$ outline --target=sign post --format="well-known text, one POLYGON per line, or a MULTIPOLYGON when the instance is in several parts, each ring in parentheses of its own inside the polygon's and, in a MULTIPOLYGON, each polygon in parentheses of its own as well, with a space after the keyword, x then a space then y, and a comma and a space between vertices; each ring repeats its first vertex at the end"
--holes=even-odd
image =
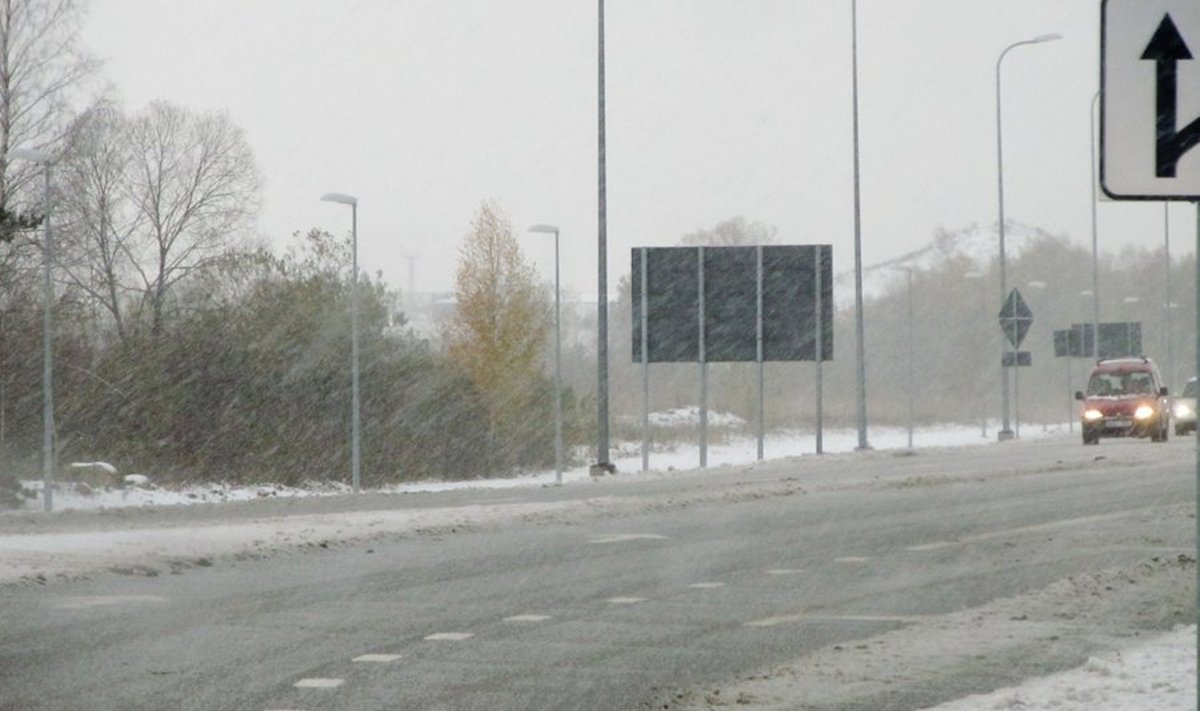
MULTIPOLYGON (((1197 246, 1200 250, 1200 151, 1194 149, 1200 142, 1200 66, 1190 47, 1200 47, 1200 4, 1192 0, 1103 0, 1101 11, 1101 186, 1110 198, 1122 200, 1188 200, 1197 204, 1197 246)), ((1200 290, 1197 294, 1197 368, 1200 372, 1200 290)), ((1200 446, 1196 448, 1195 476, 1200 480, 1200 446)), ((1200 516, 1196 521, 1197 542, 1200 552, 1200 516)), ((1200 260, 1196 277, 1200 281, 1200 260)), ((1200 583, 1196 599, 1200 603, 1200 583)), ((1196 501, 1200 508, 1200 489, 1196 501)), ((1195 436, 1200 444, 1200 429, 1195 436)), ((1200 627, 1197 642, 1200 647, 1200 627)))
MULTIPOLYGON (((1008 367, 1031 366, 1031 354, 1017 350, 1028 332, 1033 320, 1032 312, 1016 288, 1012 288, 999 314, 999 321, 1002 330, 1013 349, 1003 353, 1002 366, 1008 367)), ((1019 369, 1014 371, 1014 408, 1015 436, 1019 438, 1019 369)))

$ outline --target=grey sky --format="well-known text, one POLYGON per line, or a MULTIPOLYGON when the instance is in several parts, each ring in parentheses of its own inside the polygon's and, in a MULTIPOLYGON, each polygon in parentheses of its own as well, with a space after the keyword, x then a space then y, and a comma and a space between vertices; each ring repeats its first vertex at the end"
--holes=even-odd
MULTIPOLYGON (((460 242, 481 199, 495 198, 519 229, 544 221, 562 227, 564 286, 590 297, 596 289, 596 0, 91 0, 83 37, 129 109, 160 98, 198 109, 224 109, 246 132, 266 180, 260 231, 278 245, 311 227, 348 231, 349 211, 317 199, 330 190, 358 196, 360 264, 408 290, 407 253, 417 253, 417 290, 451 289, 460 242)), ((833 243, 837 272, 853 267, 850 0, 607 0, 610 289, 628 269, 629 247, 673 244, 686 233, 737 215, 775 226, 783 243, 833 243)), ((995 64, 1009 43, 1052 31, 1065 39, 1016 49, 1003 62, 1006 215, 1091 247, 1089 102, 1099 83, 1099 0, 859 0, 859 77, 864 261, 871 265, 925 245, 938 227, 953 229, 996 221, 995 64)), ((1163 240, 1161 204, 1106 203, 1100 206, 1100 249, 1116 253, 1126 243, 1153 249, 1163 240)), ((1195 249, 1192 207, 1172 207, 1174 254, 1195 249)), ((545 235, 526 235, 526 251, 550 279, 553 252, 545 235)))

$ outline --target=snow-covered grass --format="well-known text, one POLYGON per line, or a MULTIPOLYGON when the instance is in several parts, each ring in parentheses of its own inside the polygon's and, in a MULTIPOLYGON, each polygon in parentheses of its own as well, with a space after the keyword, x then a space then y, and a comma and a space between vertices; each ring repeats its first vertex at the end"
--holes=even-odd
MULTIPOLYGON (((277 484, 234 485, 220 482, 168 488, 154 486, 152 481, 122 488, 56 486, 53 501, 54 510, 88 510, 137 506, 165 506, 244 501, 263 498, 341 495, 351 490, 341 482, 314 482, 298 488, 277 484)), ((555 471, 544 471, 508 478, 418 482, 385 486, 380 490, 386 493, 410 493, 470 489, 500 489, 547 485, 555 482, 555 471)), ((946 425, 914 429, 913 448, 970 446, 994 443, 995 427, 990 428, 985 438, 979 426, 946 425)), ((728 466, 751 463, 757 459, 757 437, 739 435, 707 446, 708 467, 728 466)), ((774 432, 764 436, 764 459, 776 459, 816 454, 816 435, 812 432, 774 432)), ((649 458, 649 471, 689 470, 700 466, 700 454, 698 442, 678 442, 663 452, 661 443, 655 443, 649 458)), ((614 445, 611 458, 620 476, 642 471, 641 442, 622 442, 614 445)), ((869 445, 882 451, 908 448, 907 428, 871 427, 869 445)), ((859 443, 856 429, 833 429, 822 433, 822 453, 854 452, 859 443)), ((699 421, 697 408, 685 408, 654 414, 659 425, 678 426, 699 421)), ((42 481, 28 480, 21 485, 35 495, 25 503, 25 510, 40 510, 42 481)), ((1021 438, 1031 439, 1060 433, 1064 427, 1025 426, 1021 438)), ((590 476, 588 464, 581 464, 563 472, 564 482, 587 480, 590 476)), ((743 421, 733 414, 709 413, 709 424, 738 425, 743 421)), ((586 453, 576 458, 586 459, 586 453)))

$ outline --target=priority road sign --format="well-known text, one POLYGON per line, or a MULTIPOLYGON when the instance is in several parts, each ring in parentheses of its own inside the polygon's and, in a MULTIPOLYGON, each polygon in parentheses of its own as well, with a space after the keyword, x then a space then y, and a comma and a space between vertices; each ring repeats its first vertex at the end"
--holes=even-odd
POLYGON ((1112 199, 1195 200, 1200 195, 1200 95, 1200 64, 1193 52, 1200 52, 1200 4, 1194 0, 1103 0, 1101 21, 1100 182, 1105 194, 1112 199))
POLYGON ((1018 290, 1014 287, 1010 292, 1003 305, 999 315, 999 320, 1002 331, 1014 348, 1019 347, 1033 322, 1033 313, 1021 296, 1018 290))

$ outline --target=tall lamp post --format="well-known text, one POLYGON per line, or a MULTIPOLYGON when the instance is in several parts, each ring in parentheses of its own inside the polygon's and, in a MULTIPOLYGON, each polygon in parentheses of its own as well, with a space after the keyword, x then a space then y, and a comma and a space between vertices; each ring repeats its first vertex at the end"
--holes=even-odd
MULTIPOLYGON (((1040 43, 1060 39, 1062 35, 1051 33, 1012 43, 1001 52, 996 62, 996 120, 997 142, 998 196, 999 213, 998 219, 1000 288, 1001 304, 1008 296, 1006 264, 1003 165, 1002 136, 1001 71, 1003 59, 1012 50, 1020 46, 1040 43)), ((1002 365, 1002 427, 998 434, 998 440, 1003 441, 1014 438, 1010 425, 1009 379, 1007 368, 1002 365)))
POLYGON ((323 201, 338 203, 350 206, 352 214, 352 286, 351 301, 352 351, 351 359, 352 387, 352 487, 354 493, 359 494, 361 483, 360 411, 359 370, 359 298, 357 256, 357 197, 339 193, 328 193, 319 198, 323 201))
POLYGON ((528 231, 534 233, 554 234, 555 260, 555 381, 554 404, 555 430, 555 456, 556 484, 561 485, 564 464, 563 449, 561 349, 561 308, 560 289, 559 230, 557 226, 545 224, 538 224, 530 227, 528 231))
POLYGON ((855 303, 856 363, 856 402, 858 439, 857 450, 868 450, 866 398, 862 263, 861 234, 861 190, 860 167, 857 35, 857 0, 851 0, 852 55, 852 99, 854 202, 855 303))
POLYGON ((36 149, 18 148, 9 152, 8 157, 39 163, 43 166, 44 184, 44 230, 43 253, 44 270, 43 289, 43 492, 44 511, 52 512, 54 459, 53 361, 52 355, 53 337, 53 322, 52 311, 54 296, 51 271, 53 258, 51 221, 51 169, 52 157, 49 152, 36 149))

